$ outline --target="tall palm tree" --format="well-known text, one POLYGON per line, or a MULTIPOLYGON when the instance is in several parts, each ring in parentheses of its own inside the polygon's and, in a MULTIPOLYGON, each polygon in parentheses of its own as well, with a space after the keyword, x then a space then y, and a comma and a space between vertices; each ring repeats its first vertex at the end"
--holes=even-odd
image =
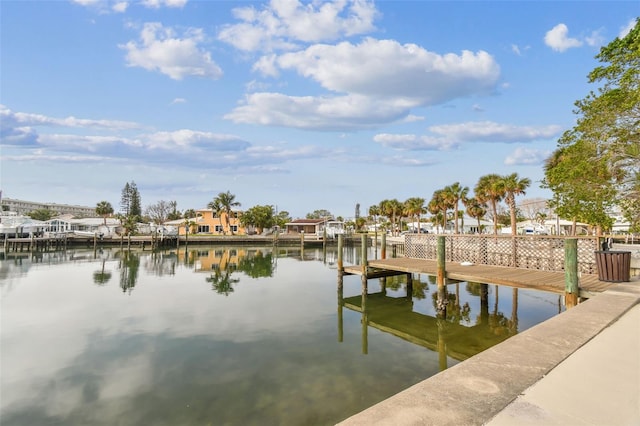
POLYGON ((424 206, 425 202, 425 198, 415 197, 411 197, 405 201, 404 205, 405 209, 404 210, 407 215, 412 218, 416 218, 418 230, 417 232, 419 233, 421 232, 420 217, 425 211, 425 207, 424 206))
POLYGON ((374 221, 374 227, 375 239, 377 245, 378 222, 377 224, 378 216, 381 214, 379 205, 374 205, 369 207, 368 213, 370 217, 373 217, 374 221))
POLYGON ((508 206, 510 211, 511 229, 511 234, 515 236, 517 232, 516 219, 516 204, 515 199, 516 195, 525 195, 525 191, 531 184, 531 180, 527 178, 519 178, 518 173, 513 173, 503 177, 502 187, 503 186, 505 202, 508 206))
POLYGON ((220 192, 216 198, 217 199, 222 209, 222 211, 226 213, 226 217, 227 225, 229 228, 232 235, 233 235, 233 231, 230 225, 230 219, 232 212, 232 207, 238 207, 242 204, 236 201, 235 200, 235 195, 232 194, 228 191, 224 193, 220 192))
POLYGON ((469 191, 469 188, 465 186, 461 186, 459 182, 455 182, 455 183, 445 188, 447 194, 447 198, 453 206, 454 212, 454 230, 455 234, 458 234, 458 219, 459 209, 458 207, 460 202, 465 200, 469 191))
POLYGON ((102 216, 104 220, 104 224, 106 225, 106 219, 109 215, 113 214, 114 210, 111 204, 107 201, 100 201, 96 206, 95 210, 98 215, 102 216))
POLYGON ((398 216, 402 214, 403 205, 396 199, 392 199, 390 200, 384 200, 380 203, 380 207, 381 213, 389 218, 392 226, 393 235, 397 234, 396 220, 398 216))
POLYGON ((502 200, 505 195, 504 184, 503 178, 497 174, 489 174, 481 177, 479 179, 474 190, 476 198, 482 203, 488 203, 491 207, 494 225, 493 224, 494 235, 497 235, 498 223, 497 206, 498 202, 502 200))
POLYGON ((485 203, 480 202, 477 198, 473 197, 467 199, 465 203, 466 209, 466 213, 471 217, 477 219, 478 225, 478 232, 482 231, 481 230, 481 226, 480 221, 485 215, 487 213, 485 203))
POLYGON ((428 211, 433 215, 437 217, 442 218, 443 233, 446 228, 447 212, 449 203, 446 191, 443 189, 435 190, 430 201, 427 206, 428 211))
POLYGON ((213 213, 213 217, 219 217, 220 227, 222 229, 223 235, 225 234, 225 230, 222 221, 222 214, 223 208, 221 204, 219 199, 216 197, 214 200, 208 203, 207 208, 211 209, 213 213))

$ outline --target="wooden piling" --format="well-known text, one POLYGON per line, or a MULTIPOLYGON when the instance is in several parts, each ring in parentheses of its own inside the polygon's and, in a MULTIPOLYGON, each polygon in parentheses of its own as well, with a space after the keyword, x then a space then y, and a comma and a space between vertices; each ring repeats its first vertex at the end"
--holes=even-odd
POLYGON ((361 302, 361 309, 362 317, 361 321, 362 325, 362 353, 366 355, 368 352, 368 320, 367 297, 368 292, 367 283, 367 279, 363 274, 362 281, 363 285, 362 289, 361 302))
POLYGON ((361 254, 362 276, 366 278, 368 262, 367 257, 367 235, 362 233, 361 238, 361 254))
POLYGON ((438 236, 437 243, 437 273, 436 277, 437 285, 437 310, 439 315, 446 317, 446 294, 445 281, 446 277, 445 262, 445 236, 438 236))
POLYGON ((343 250, 344 238, 343 234, 339 234, 338 237, 338 255, 337 253, 338 258, 337 263, 338 272, 341 276, 344 272, 343 255, 343 250))
POLYGON ((381 259, 386 259, 386 233, 382 233, 381 242, 381 259))
POLYGON ((344 339, 343 326, 343 309, 344 305, 343 284, 343 274, 339 267, 338 272, 338 292, 337 290, 338 296, 338 341, 342 343, 344 339))
POLYGON ((568 309, 578 304, 579 290, 577 252, 577 239, 573 238, 565 239, 565 303, 568 309))

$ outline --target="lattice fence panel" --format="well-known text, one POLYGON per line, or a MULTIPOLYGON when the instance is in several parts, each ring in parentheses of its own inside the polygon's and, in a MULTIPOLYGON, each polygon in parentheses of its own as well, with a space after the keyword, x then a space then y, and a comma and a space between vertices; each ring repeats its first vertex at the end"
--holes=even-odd
MULTIPOLYGON (((470 262, 489 265, 551 271, 564 271, 564 238, 551 236, 497 236, 463 235, 445 235, 445 260, 455 262, 470 262)), ((405 237, 405 256, 420 259, 437 259, 437 244, 438 234, 410 234, 405 237)), ((578 241, 578 272, 589 274, 596 273, 595 258, 594 252, 597 248, 597 241, 595 237, 580 237, 578 241)))

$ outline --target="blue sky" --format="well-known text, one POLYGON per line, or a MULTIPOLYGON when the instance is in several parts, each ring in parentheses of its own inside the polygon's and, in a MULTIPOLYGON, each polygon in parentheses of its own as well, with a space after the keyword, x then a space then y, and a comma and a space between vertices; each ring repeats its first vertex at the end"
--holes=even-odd
POLYGON ((277 0, 269 2, 150 0, 136 2, 96 0, 54 1, 0 1, 0 97, 1 187, 3 197, 93 206, 105 199, 118 211, 121 191, 126 182, 136 181, 144 207, 160 200, 177 200, 179 210, 203 208, 220 192, 231 191, 244 208, 270 203, 298 218, 320 208, 351 218, 358 202, 362 212, 384 199, 431 198, 434 191, 457 181, 473 189, 480 175, 517 173, 534 181, 523 199, 551 196, 539 187, 544 163, 563 131, 575 123, 574 102, 597 88, 587 83, 587 74, 599 64, 594 57, 602 46, 628 31, 640 14, 640 2, 591 1, 525 2, 356 1, 308 2, 277 0))

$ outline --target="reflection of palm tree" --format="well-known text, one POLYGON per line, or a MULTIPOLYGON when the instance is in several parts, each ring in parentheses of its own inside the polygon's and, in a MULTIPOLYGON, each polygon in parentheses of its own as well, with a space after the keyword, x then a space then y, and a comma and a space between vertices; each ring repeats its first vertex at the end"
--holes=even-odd
POLYGON ((258 251, 251 255, 248 253, 244 256, 238 256, 238 265, 237 269, 243 272, 251 278, 268 277, 273 276, 273 268, 274 264, 272 260, 272 253, 264 254, 260 251, 258 251))
POLYGON ((112 275, 111 272, 105 272, 105 261, 103 258, 102 264, 102 268, 100 271, 96 271, 93 273, 93 277, 94 283, 98 284, 99 285, 103 285, 105 284, 110 280, 112 275))
POLYGON ((518 331, 518 313, 517 315, 518 307, 518 289, 513 287, 512 292, 512 310, 510 324, 510 333, 515 335, 518 331))
POLYGON ((120 263, 120 286, 125 293, 128 289, 129 293, 135 287, 138 275, 138 271, 140 264, 140 260, 138 256, 130 251, 123 252, 123 257, 120 263))
POLYGON ((234 291, 233 285, 238 283, 240 280, 236 278, 231 278, 229 270, 222 271, 217 267, 209 278, 208 276, 205 280, 212 284, 212 289, 216 291, 219 294, 223 294, 227 296, 234 291))
POLYGON ((419 280, 415 280, 413 281, 412 292, 412 297, 418 299, 425 299, 426 297, 425 291, 428 287, 427 283, 419 280))

